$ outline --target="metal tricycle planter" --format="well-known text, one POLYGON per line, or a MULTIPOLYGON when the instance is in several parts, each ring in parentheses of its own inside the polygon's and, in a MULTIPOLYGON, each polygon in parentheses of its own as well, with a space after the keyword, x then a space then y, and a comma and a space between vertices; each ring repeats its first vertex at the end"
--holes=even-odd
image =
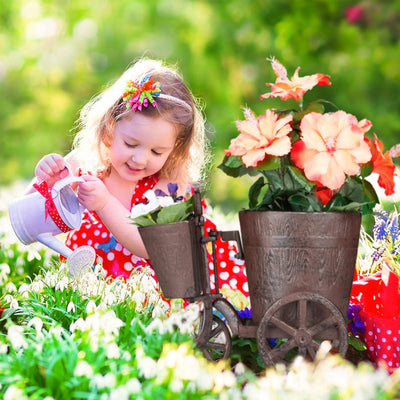
MULTIPOLYGON (((268 365, 284 361, 289 352, 296 350, 299 354, 313 359, 322 341, 330 340, 334 350, 344 356, 348 346, 348 339, 346 318, 355 265, 361 221, 360 214, 341 213, 243 212, 239 213, 243 245, 238 231, 221 232, 212 231, 205 237, 200 192, 194 191, 195 212, 190 222, 191 246, 183 246, 182 241, 168 244, 167 249, 176 248, 178 253, 186 249, 182 259, 193 260, 188 264, 193 265, 192 280, 186 282, 187 288, 195 288, 193 297, 188 296, 188 301, 201 301, 203 306, 196 342, 207 358, 211 360, 228 357, 231 350, 231 336, 257 338, 257 345, 264 362, 268 365), (245 258, 252 313, 252 318, 241 319, 231 304, 219 293, 217 264, 215 254, 215 242, 219 236, 223 240, 235 240, 238 245, 238 258, 245 258), (212 243, 216 292, 211 293, 206 245, 208 241, 212 243)), ((184 297, 179 277, 186 275, 181 272, 169 273, 176 288, 168 286, 166 297, 184 297)), ((154 267, 163 292, 164 288, 161 276, 170 267, 166 266, 170 257, 164 256, 154 267)), ((146 249, 150 245, 143 234, 146 249)), ((158 246, 165 239, 161 237, 157 240, 158 246)), ((150 261, 154 262, 149 249, 150 261)), ((151 228, 157 231, 158 225, 151 228)))

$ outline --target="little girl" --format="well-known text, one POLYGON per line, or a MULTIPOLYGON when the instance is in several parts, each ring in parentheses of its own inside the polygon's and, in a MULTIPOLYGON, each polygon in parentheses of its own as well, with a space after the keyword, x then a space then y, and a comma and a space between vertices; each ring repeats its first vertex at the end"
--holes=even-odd
MULTIPOLYGON (((64 157, 57 154, 46 155, 37 163, 36 176, 39 181, 46 181, 49 186, 68 175, 67 166, 74 174, 83 176, 84 182, 78 183, 77 193, 79 202, 89 211, 84 212, 81 227, 68 233, 65 244, 73 249, 85 244, 94 247, 98 261, 111 277, 129 277, 132 270, 148 264, 148 256, 137 228, 128 217, 133 206, 147 201, 143 194, 150 189, 160 189, 167 193, 167 185, 171 182, 178 183, 178 195, 186 195, 188 185, 200 179, 207 155, 207 144, 202 114, 195 99, 177 72, 158 61, 144 59, 135 63, 111 86, 92 100, 83 108, 80 118, 80 129, 75 138, 73 151, 64 157)), ((229 257, 230 247, 226 242, 220 254, 225 253, 224 269, 230 266, 228 276, 225 272, 219 282, 235 289, 240 279, 247 290, 242 267, 236 267, 229 257), (237 273, 232 277, 234 267, 237 273)))

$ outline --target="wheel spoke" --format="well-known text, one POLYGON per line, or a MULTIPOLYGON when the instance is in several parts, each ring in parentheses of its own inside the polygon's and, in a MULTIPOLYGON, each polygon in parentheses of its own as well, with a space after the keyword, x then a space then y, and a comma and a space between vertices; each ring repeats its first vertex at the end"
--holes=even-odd
POLYGON ((313 340, 307 347, 307 350, 312 359, 314 359, 318 350, 320 346, 317 342, 313 340))
POLYGON ((307 300, 305 299, 300 299, 298 303, 298 323, 299 328, 306 328, 307 318, 307 300))
POLYGON ((270 320, 275 326, 281 329, 285 332, 289 334, 290 336, 294 336, 296 332, 296 329, 289 325, 285 322, 278 318, 274 316, 272 316, 270 320))
POLYGON ((307 348, 303 346, 299 346, 298 348, 298 352, 300 356, 305 357, 307 352, 307 348))
POLYGON ((213 329, 212 330, 210 334, 210 339, 215 337, 222 332, 223 332, 223 327, 219 324, 213 329))
POLYGON ((323 331, 332 326, 336 326, 336 318, 332 315, 331 315, 324 320, 307 329, 308 333, 313 337, 319 333, 323 331))
POLYGON ((282 360, 282 354, 285 355, 293 348, 297 345, 294 339, 295 338, 290 338, 285 342, 281 345, 270 350, 269 355, 272 361, 273 361, 278 358, 282 360))
POLYGON ((208 342, 207 347, 208 349, 219 350, 225 350, 226 344, 224 343, 212 342, 208 342))

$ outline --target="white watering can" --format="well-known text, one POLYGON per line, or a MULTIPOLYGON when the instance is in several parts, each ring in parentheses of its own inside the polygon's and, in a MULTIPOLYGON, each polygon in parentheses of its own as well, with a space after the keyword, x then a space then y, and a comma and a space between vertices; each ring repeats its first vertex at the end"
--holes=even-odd
POLYGON ((85 209, 79 202, 70 184, 76 182, 84 182, 83 178, 74 176, 70 171, 67 177, 56 182, 53 187, 49 188, 45 182, 35 186, 37 191, 15 200, 10 203, 9 208, 9 217, 14 231, 19 240, 24 244, 27 245, 37 241, 52 249, 67 258, 67 264, 70 274, 77 278, 85 268, 93 266, 96 257, 95 250, 90 246, 83 246, 79 247, 73 251, 55 237, 54 236, 80 227, 82 220, 82 213, 85 209))

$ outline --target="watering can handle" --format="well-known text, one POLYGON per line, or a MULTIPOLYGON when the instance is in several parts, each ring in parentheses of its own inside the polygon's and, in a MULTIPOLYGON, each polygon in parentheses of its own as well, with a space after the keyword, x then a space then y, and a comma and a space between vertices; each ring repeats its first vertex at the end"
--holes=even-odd
POLYGON ((57 193, 64 187, 71 184, 71 183, 78 182, 84 182, 84 180, 82 177, 74 176, 69 166, 67 164, 66 167, 69 173, 68 176, 60 180, 55 183, 52 189, 53 190, 57 193))
MULTIPOLYGON (((73 175, 72 171, 68 165, 66 165, 67 171, 68 169, 69 174, 68 176, 56 182, 52 188, 52 191, 53 197, 57 196, 60 190, 64 187, 71 184, 71 183, 80 182, 85 182, 83 178, 78 176, 73 175)), ((79 203, 79 209, 82 214, 84 210, 85 212, 85 207, 83 206, 79 203)))

